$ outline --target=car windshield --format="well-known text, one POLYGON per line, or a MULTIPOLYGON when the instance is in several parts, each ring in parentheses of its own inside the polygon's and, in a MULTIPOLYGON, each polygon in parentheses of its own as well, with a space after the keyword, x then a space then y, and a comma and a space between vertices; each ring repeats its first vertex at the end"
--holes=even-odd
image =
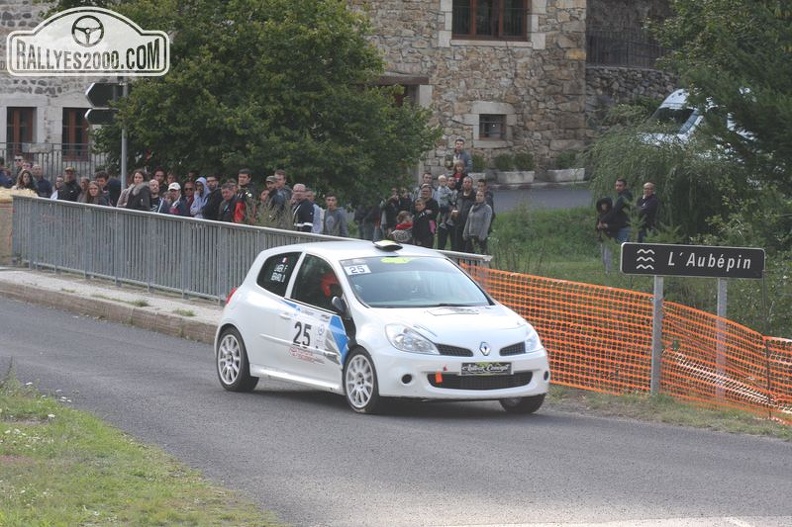
POLYGON ((404 257, 396 255, 383 256, 343 260, 341 264, 354 293, 360 301, 372 307, 387 308, 453 306, 476 306, 493 304, 490 299, 477 284, 451 262, 441 257, 404 257))
POLYGON ((657 131, 665 131, 675 133, 684 134, 693 126, 700 115, 698 111, 692 108, 679 108, 659 107, 652 116, 651 120, 657 128, 657 131))

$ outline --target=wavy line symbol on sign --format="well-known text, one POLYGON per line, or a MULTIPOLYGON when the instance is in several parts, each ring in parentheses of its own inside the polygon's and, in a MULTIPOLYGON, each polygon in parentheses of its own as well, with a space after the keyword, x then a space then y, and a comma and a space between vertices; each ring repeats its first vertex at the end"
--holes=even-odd
POLYGON ((636 270, 650 270, 654 271, 655 257, 654 259, 655 251, 652 249, 645 249, 641 248, 636 251, 636 270))

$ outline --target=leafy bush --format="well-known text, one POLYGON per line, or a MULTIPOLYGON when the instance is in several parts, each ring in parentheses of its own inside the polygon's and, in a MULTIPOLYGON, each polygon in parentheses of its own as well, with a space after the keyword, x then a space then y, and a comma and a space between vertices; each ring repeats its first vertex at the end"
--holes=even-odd
POLYGON ((484 172, 486 169, 486 160, 484 156, 480 154, 473 154, 472 157, 473 172, 484 172))
POLYGON ((533 155, 527 151, 522 150, 515 152, 507 152, 496 155, 493 160, 495 168, 500 171, 532 171, 535 167, 535 161, 533 155))
POLYGON ((718 230, 712 226, 712 218, 728 215, 730 208, 755 193, 749 182, 751 180, 744 167, 722 156, 714 155, 716 147, 704 138, 685 144, 673 143, 657 145, 649 144, 642 140, 647 130, 641 126, 614 129, 600 138, 588 152, 587 166, 592 169, 591 190, 595 198, 614 195, 614 183, 617 178, 624 178, 633 192, 632 204, 639 197, 642 184, 648 181, 655 183, 656 193, 661 203, 659 218, 661 224, 678 229, 683 238, 680 242, 691 240, 696 236, 714 234, 718 230))
POLYGON ((557 169, 564 169, 579 168, 580 166, 578 159, 578 152, 573 150, 567 150, 567 151, 560 152, 556 158, 555 163, 557 169))
MULTIPOLYGON (((647 112, 646 108, 637 105, 629 104, 618 104, 609 108, 605 116, 602 120, 603 126, 634 126, 643 122, 651 115, 652 111, 647 112)), ((657 102, 654 107, 656 108, 661 103, 657 102)))
POLYGON ((533 154, 527 151, 519 151, 514 154, 514 163, 517 170, 524 171, 533 171, 535 168, 535 162, 533 154))
POLYGON ((495 156, 493 160, 496 169, 500 171, 511 171, 516 168, 514 155, 510 153, 503 153, 495 156))

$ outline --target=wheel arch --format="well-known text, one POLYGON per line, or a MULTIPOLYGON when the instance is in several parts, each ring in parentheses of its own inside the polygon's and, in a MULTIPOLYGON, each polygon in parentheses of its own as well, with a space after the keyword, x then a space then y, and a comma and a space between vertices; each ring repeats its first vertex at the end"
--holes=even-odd
POLYGON ((220 338, 220 337, 227 329, 231 328, 237 331, 244 341, 244 336, 238 326, 229 321, 227 321, 218 326, 216 331, 213 346, 215 354, 216 353, 220 338))

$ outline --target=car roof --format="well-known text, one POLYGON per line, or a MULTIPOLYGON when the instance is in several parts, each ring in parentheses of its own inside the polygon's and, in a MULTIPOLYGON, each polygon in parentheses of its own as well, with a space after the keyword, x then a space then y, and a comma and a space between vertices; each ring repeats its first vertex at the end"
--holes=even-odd
POLYGON ((356 258, 383 256, 421 256, 446 257, 435 250, 407 244, 400 244, 388 241, 382 242, 372 242, 364 240, 350 240, 346 241, 324 241, 304 243, 282 246, 265 251, 269 254, 273 252, 305 251, 335 261, 356 258))
POLYGON ((661 108, 682 108, 689 107, 688 98, 688 92, 683 89, 677 89, 664 99, 660 105, 661 108))

